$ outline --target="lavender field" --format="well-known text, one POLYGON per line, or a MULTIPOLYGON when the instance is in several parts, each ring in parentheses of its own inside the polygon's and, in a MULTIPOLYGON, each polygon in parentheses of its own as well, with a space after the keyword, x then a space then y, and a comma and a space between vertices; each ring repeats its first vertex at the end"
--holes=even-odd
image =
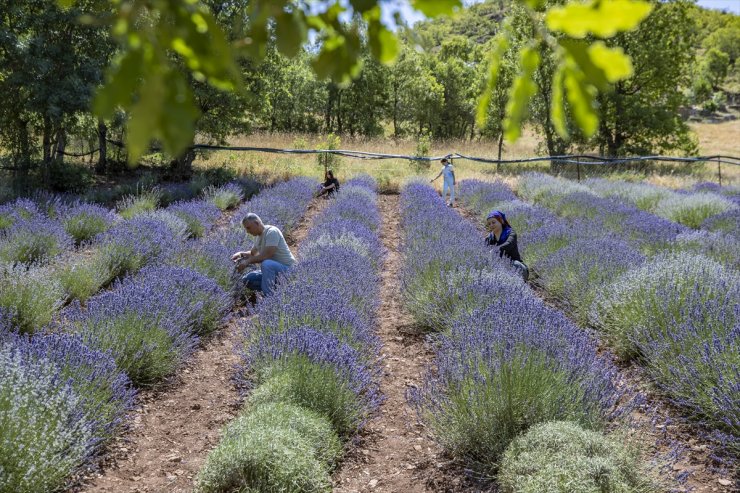
MULTIPOLYGON (((448 208, 431 186, 410 180, 397 196, 379 195, 376 180, 364 175, 344 182, 336 199, 315 200, 316 181, 299 177, 263 189, 254 196, 237 181, 166 201, 161 188, 123 198, 113 209, 67 197, 39 196, 0 204, 0 492, 111 491, 190 491, 207 492, 424 491, 589 492, 732 491, 740 456, 740 245, 738 238, 740 190, 703 184, 687 190, 593 179, 578 183, 540 174, 526 174, 511 186, 499 181, 464 180, 459 184, 460 208, 448 208), (173 447, 178 453, 151 452, 141 474, 139 433, 163 436, 139 423, 147 408, 172 399, 185 373, 199 375, 200 362, 214 357, 208 349, 226 341, 235 361, 208 377, 238 394, 224 417, 194 404, 188 412, 217 438, 197 450, 173 447), (299 260, 270 295, 250 300, 229 257, 252 244, 239 221, 251 211, 282 230, 299 260), (532 272, 528 283, 522 280, 513 265, 484 245, 484 220, 492 208, 502 210, 517 233, 522 256, 532 272), (398 299, 388 301, 389 279, 399 284, 398 299), (413 370, 398 365, 414 359, 413 370), (397 313, 384 313, 391 301, 397 313)), ((174 422, 187 417, 164 407, 163 419, 174 422)))

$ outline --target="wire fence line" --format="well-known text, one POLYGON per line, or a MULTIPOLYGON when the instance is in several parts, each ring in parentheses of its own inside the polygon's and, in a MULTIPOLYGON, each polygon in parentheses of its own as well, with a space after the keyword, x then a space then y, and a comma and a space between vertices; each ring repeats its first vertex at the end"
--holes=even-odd
MULTIPOLYGON (((423 156, 387 153, 342 149, 298 149, 246 146, 234 146, 203 144, 195 144, 188 149, 193 150, 243 152, 254 152, 293 155, 330 154, 354 159, 369 160, 387 160, 391 159, 428 162, 440 160, 444 158, 455 160, 464 160, 481 163, 494 164, 498 167, 504 165, 545 162, 576 165, 578 181, 581 177, 581 166, 591 167, 596 166, 609 166, 653 162, 668 162, 689 164, 694 163, 717 163, 719 183, 722 184, 722 174, 721 165, 740 166, 740 156, 717 155, 688 157, 653 155, 641 156, 608 157, 589 154, 542 156, 514 159, 498 159, 486 157, 472 156, 456 152, 435 156, 423 156)), ((62 152, 65 156, 82 157, 97 153, 101 149, 97 148, 83 153, 62 152)), ((111 145, 121 148, 126 148, 123 142, 108 139, 111 145)), ((152 147, 151 152, 157 152, 162 149, 152 147)), ((17 169, 10 166, 3 169, 17 169)))

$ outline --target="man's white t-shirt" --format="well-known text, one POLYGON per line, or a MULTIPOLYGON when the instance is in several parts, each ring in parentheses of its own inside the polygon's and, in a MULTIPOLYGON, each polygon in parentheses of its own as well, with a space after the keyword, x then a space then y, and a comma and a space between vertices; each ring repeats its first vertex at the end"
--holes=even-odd
POLYGON ((452 164, 449 164, 442 167, 442 172, 444 181, 449 183, 453 183, 454 181, 454 169, 452 164))
POLYGON ((277 227, 270 225, 265 225, 263 233, 255 239, 254 247, 260 255, 265 247, 275 246, 277 249, 271 260, 273 260, 289 267, 295 264, 296 261, 285 240, 282 233, 277 227))

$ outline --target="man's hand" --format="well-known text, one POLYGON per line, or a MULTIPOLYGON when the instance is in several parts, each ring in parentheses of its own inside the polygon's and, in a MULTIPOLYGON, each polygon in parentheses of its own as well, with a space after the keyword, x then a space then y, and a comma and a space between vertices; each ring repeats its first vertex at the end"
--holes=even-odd
POLYGON ((247 258, 251 255, 250 252, 238 252, 233 255, 232 255, 231 259, 232 261, 237 262, 243 259, 247 258))

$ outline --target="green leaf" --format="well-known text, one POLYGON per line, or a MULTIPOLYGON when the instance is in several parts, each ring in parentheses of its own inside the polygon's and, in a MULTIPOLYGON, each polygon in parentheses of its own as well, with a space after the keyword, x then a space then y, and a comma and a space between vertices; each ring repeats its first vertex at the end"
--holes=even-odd
POLYGON ((564 66, 564 84, 567 91, 567 99, 573 111, 574 119, 585 136, 590 138, 595 132, 598 125, 598 117, 595 104, 595 98, 596 92, 595 88, 587 83, 585 74, 571 61, 567 61, 564 66))
POLYGON ((585 75, 586 79, 601 90, 606 90, 609 85, 609 80, 601 67, 594 64, 589 51, 589 45, 583 40, 561 39, 559 43, 565 50, 565 56, 569 56, 578 66, 585 75))
POLYGON ((108 80, 106 84, 97 91, 93 103, 93 111, 100 119, 108 119, 112 117, 117 107, 122 106, 126 107, 131 101, 140 83, 144 61, 142 51, 129 51, 109 69, 108 80))
POLYGON ((276 25, 275 30, 277 45, 278 49, 284 54, 289 57, 293 57, 297 55, 302 45, 306 38, 306 28, 304 23, 300 16, 299 11, 296 10, 290 13, 284 12, 276 18, 276 25))
POLYGON ((399 51, 398 41, 395 35, 390 31, 377 19, 372 18, 368 22, 368 42, 373 56, 382 63, 389 64, 395 61, 398 55, 399 51))
POLYGON ((489 108, 491 97, 497 83, 500 66, 503 57, 509 46, 508 32, 504 31, 497 37, 494 47, 489 56, 489 66, 486 86, 479 100, 476 115, 476 122, 479 127, 483 127, 487 121, 489 108))
POLYGON ((537 86, 533 79, 533 75, 540 62, 540 57, 536 48, 532 46, 526 46, 520 52, 520 71, 511 88, 506 110, 506 115, 503 126, 506 139, 510 142, 516 141, 521 134, 521 125, 527 110, 530 99, 537 93, 537 86))
POLYGON ((600 68, 609 82, 614 83, 629 78, 633 73, 633 68, 630 56, 624 54, 624 50, 620 47, 610 48, 605 45, 602 41, 596 41, 589 47, 588 52, 590 58, 594 65, 600 68))
POLYGON ((412 5, 414 9, 419 11, 428 17, 437 17, 443 15, 450 15, 463 6, 461 0, 412 0, 412 5))
POLYGON ((152 73, 144 79, 139 101, 131 108, 130 115, 127 125, 127 140, 128 160, 130 165, 135 165, 143 154, 147 152, 151 139, 160 137, 160 120, 162 116, 163 106, 167 93, 167 88, 161 73, 152 73))
POLYGON ((57 5, 62 9, 67 9, 73 6, 75 2, 75 0, 57 0, 57 5))
POLYGON ((563 139, 567 139, 569 136, 567 128, 566 116, 564 104, 564 90, 563 86, 564 72, 564 67, 561 63, 557 68, 552 81, 552 93, 550 110, 551 120, 556 131, 563 139))
POLYGON ((649 2, 641 0, 596 0, 586 3, 570 3, 561 7, 553 7, 546 13, 546 21, 548 28, 552 31, 562 32, 574 38, 582 38, 590 34, 602 38, 609 38, 620 32, 633 30, 649 15, 653 8, 649 2))

